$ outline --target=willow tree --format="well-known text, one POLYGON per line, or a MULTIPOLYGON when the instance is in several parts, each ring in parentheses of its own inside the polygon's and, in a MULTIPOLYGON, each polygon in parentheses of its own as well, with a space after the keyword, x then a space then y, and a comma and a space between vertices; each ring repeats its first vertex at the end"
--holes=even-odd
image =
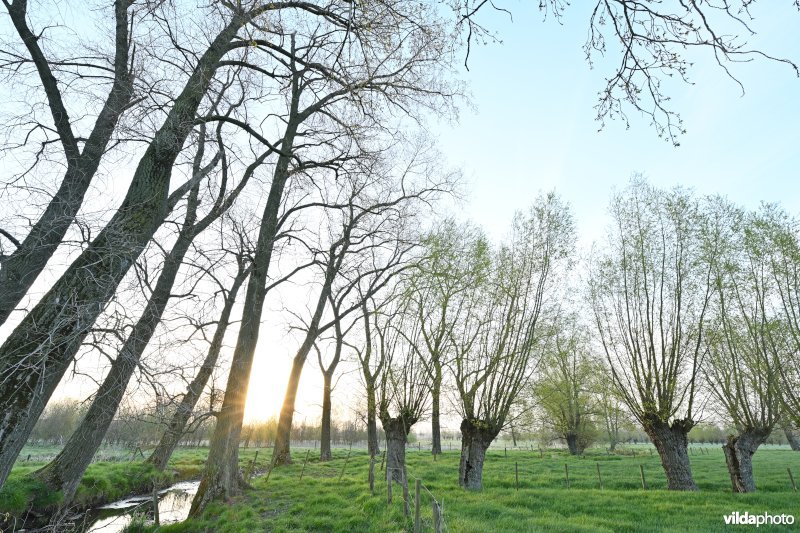
POLYGON ((587 338, 576 323, 577 317, 566 317, 556 320, 553 335, 545 345, 540 366, 541 370, 534 387, 534 393, 537 403, 544 415, 545 422, 560 438, 565 439, 570 455, 581 455, 593 442, 597 435, 596 420, 598 409, 593 379, 596 372, 596 364, 590 359, 587 338))
POLYGON ((793 355, 780 337, 781 323, 774 311, 779 296, 768 264, 770 244, 756 218, 719 199, 715 199, 708 210, 718 228, 714 236, 722 245, 722 251, 713 272, 716 289, 714 300, 714 320, 705 341, 708 348, 708 356, 703 369, 709 384, 708 388, 722 410, 722 414, 738 432, 730 435, 723 448, 734 492, 753 492, 756 488, 753 472, 752 457, 780 422, 783 415, 781 365, 793 355))
POLYGON ((699 371, 704 351, 703 341, 713 289, 712 264, 718 251, 711 235, 705 234, 698 202, 683 189, 660 190, 637 178, 623 191, 614 195, 610 209, 612 220, 604 247, 597 250, 591 265, 589 292, 596 327, 620 397, 656 446, 668 481, 668 488, 674 490, 696 490, 689 461, 687 434, 696 423, 695 410, 700 378, 699 371))
POLYGON ((420 346, 412 345, 420 350, 421 363, 429 375, 431 386, 431 408, 432 454, 441 454, 441 432, 440 425, 442 388, 445 370, 453 353, 451 341, 455 329, 468 311, 469 301, 465 296, 473 285, 482 283, 488 267, 488 242, 479 230, 468 225, 460 226, 451 218, 443 221, 430 233, 423 238, 423 258, 414 270, 408 284, 410 312, 414 313, 420 329, 421 339, 420 346))
POLYGON ((490 271, 485 283, 472 287, 469 294, 471 310, 454 333, 455 354, 452 370, 460 404, 462 444, 458 484, 470 490, 481 490, 485 454, 492 441, 510 421, 509 416, 522 391, 530 384, 546 330, 543 326, 545 307, 563 267, 567 264, 574 247, 574 225, 567 206, 552 193, 539 197, 527 213, 514 216, 511 239, 494 254, 490 271))

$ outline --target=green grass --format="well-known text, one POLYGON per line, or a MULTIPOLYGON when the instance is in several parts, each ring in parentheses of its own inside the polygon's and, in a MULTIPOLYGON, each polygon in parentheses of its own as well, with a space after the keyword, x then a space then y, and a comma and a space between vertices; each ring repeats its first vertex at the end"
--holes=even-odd
MULTIPOLYGON (((463 491, 457 484, 458 451, 447 452, 435 462, 428 453, 409 450, 407 457, 412 502, 415 478, 420 478, 425 488, 443 503, 446 529, 452 532, 521 531, 723 531, 723 516, 735 511, 755 513, 792 514, 800 521, 800 494, 792 492, 786 468, 790 467, 800 478, 800 453, 774 449, 760 450, 755 457, 755 471, 759 492, 750 495, 732 494, 721 448, 709 446, 707 454, 691 456, 694 475, 701 490, 698 494, 665 491, 666 482, 658 457, 642 447, 635 456, 588 455, 583 458, 570 457, 561 452, 547 451, 541 459, 538 452, 509 451, 507 458, 502 447, 489 451, 484 473, 484 491, 476 493, 463 491), (514 462, 519 466, 520 490, 515 489, 514 462), (605 489, 599 490, 596 467, 599 463, 605 489), (648 490, 641 488, 640 465, 644 467, 648 490), (564 464, 569 466, 570 488, 566 488, 564 464)), ((229 505, 221 503, 209 507, 202 518, 158 529, 165 532, 213 531, 222 532, 277 531, 298 532, 302 531, 385 532, 410 530, 412 522, 403 516, 402 491, 395 484, 393 505, 386 505, 386 481, 377 482, 375 496, 369 493, 367 482, 368 457, 364 451, 353 451, 343 478, 339 479, 347 451, 337 450, 333 462, 321 463, 313 456, 299 481, 305 451, 295 450, 295 464, 274 470, 268 481, 262 476, 253 481, 254 488, 229 505)), ((423 527, 431 531, 431 496, 423 489, 422 507, 423 527)), ((790 531, 791 527, 760 527, 759 531, 790 531)), ((269 458, 269 451, 263 450, 258 461, 263 468, 269 458)))

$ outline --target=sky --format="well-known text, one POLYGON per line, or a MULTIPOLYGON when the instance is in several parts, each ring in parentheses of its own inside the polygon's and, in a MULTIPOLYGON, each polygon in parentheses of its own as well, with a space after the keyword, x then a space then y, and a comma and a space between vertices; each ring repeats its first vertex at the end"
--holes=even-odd
MULTIPOLYGON (((792 213, 800 216, 800 82, 788 66, 761 60, 733 65, 732 71, 743 83, 746 94, 718 68, 707 54, 697 57, 689 75, 693 84, 670 84, 671 106, 681 113, 687 131, 677 147, 657 137, 655 129, 632 112, 630 128, 613 120, 600 132, 593 105, 616 56, 612 49, 605 60, 598 57, 593 69, 588 65, 582 48, 588 26, 587 2, 573 2, 559 22, 551 17, 545 21, 533 2, 509 2, 514 14, 513 22, 503 13, 484 12, 484 23, 495 30, 502 42, 472 47, 467 70, 463 66, 458 74, 471 92, 470 105, 463 105, 458 123, 430 121, 428 125, 449 165, 461 168, 465 179, 464 201, 451 210, 481 226, 495 242, 505 236, 515 210, 526 209, 540 191, 554 190, 570 204, 582 248, 601 238, 607 223, 606 208, 613 189, 624 187, 632 175, 640 173, 656 186, 691 186, 700 194, 724 194, 737 203, 753 209, 761 202, 779 202, 792 213)), ((287 340, 285 322, 278 317, 284 302, 277 297, 268 301, 249 392, 246 418, 265 419, 278 413, 297 342, 287 340)), ((800 15, 788 2, 756 3, 753 27, 760 33, 749 42, 774 54, 800 60, 800 35, 796 30, 800 15)), ((316 421, 320 415, 321 376, 314 359, 309 358, 299 390, 296 421, 316 421)), ((349 373, 334 391, 335 416, 350 418, 359 392, 358 378, 349 373)), ((90 394, 94 384, 63 386, 60 395, 81 396, 90 394)), ((228 336, 227 343, 232 348, 235 339, 228 336)))

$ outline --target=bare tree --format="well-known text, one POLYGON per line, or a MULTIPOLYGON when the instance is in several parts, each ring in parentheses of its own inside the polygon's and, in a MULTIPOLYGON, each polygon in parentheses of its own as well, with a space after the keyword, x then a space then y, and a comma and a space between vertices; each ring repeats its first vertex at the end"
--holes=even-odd
MULTIPOLYGON (((222 66, 222 58, 237 48, 230 46, 241 30, 266 13, 288 7, 283 2, 266 4, 250 9, 225 4, 220 21, 221 27, 191 69, 191 74, 139 162, 124 200, 109 222, 9 336, 0 348, 0 406, 5 414, 0 424, 0 482, 4 482, 13 463, 43 408, 70 363, 92 324, 114 293, 117 287, 175 203, 214 167, 219 156, 214 156, 196 176, 169 193, 173 166, 195 124, 198 110, 205 100, 218 69, 222 66)), ((323 11, 316 6, 290 3, 292 8, 317 14, 323 11)))
MULTIPOLYGON (((60 244, 83 202, 84 197, 113 136, 118 120, 132 102, 135 76, 133 67, 131 27, 135 17, 131 12, 132 0, 117 0, 113 3, 115 35, 113 61, 106 57, 49 57, 41 45, 46 28, 40 31, 30 26, 27 0, 3 1, 11 21, 28 54, 28 58, 12 49, 0 49, 0 71, 6 71, 17 84, 29 66, 34 67, 52 119, 52 125, 34 122, 27 127, 27 138, 42 132, 43 138, 33 164, 35 168, 50 144, 61 144, 64 170, 60 185, 44 211, 22 240, 14 239, 9 231, 0 230, 15 246, 13 252, 6 255, 0 254, 0 325, 4 323, 23 298, 60 244), (63 88, 75 80, 90 79, 94 85, 111 78, 111 88, 88 136, 76 130, 76 124, 69 116, 63 88), (63 77, 60 85, 56 75, 63 77)), ((65 54, 64 50, 55 49, 52 54, 65 54)), ((66 52, 76 54, 78 50, 70 50, 66 52)))
POLYGON ((452 367, 460 405, 462 444, 458 484, 470 490, 480 490, 486 450, 504 427, 511 422, 509 416, 522 391, 529 385, 545 333, 542 326, 544 308, 562 266, 568 261, 574 246, 574 226, 567 206, 552 193, 540 196, 526 214, 517 214, 514 219, 510 241, 499 249, 493 259, 492 270, 486 283, 471 292, 471 311, 454 334, 455 356, 452 367))
POLYGON ((596 325, 618 392, 632 414, 642 426, 657 448, 667 477, 669 490, 696 490, 688 458, 687 435, 696 422, 695 411, 703 346, 702 341, 713 289, 711 263, 717 252, 712 236, 703 234, 697 202, 683 189, 659 190, 640 180, 634 180, 626 190, 615 195, 611 203, 613 226, 609 229, 607 246, 593 258, 590 276, 590 298, 596 325))

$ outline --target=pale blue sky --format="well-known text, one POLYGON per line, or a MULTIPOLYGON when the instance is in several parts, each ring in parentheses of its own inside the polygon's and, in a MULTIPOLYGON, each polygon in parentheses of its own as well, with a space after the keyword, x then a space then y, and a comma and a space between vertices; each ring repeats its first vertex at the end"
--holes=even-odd
MULTIPOLYGON (((538 191, 554 189, 572 204, 584 246, 599 238, 606 224, 606 207, 613 187, 622 187, 633 173, 642 172, 653 183, 666 186, 678 184, 692 186, 701 194, 721 193, 740 204, 755 207, 761 201, 779 201, 794 214, 800 215, 800 82, 788 66, 764 61, 733 65, 732 71, 744 83, 746 94, 718 68, 708 54, 691 58, 697 60, 689 75, 696 85, 675 84, 669 93, 688 131, 677 148, 657 137, 655 129, 632 112, 630 130, 621 121, 611 121, 599 134, 595 114, 596 95, 611 72, 607 62, 619 60, 615 51, 609 51, 606 64, 600 61, 590 70, 582 48, 588 26, 588 2, 568 7, 561 24, 551 18, 545 21, 534 5, 517 4, 512 24, 505 15, 496 14, 486 21, 496 28, 504 43, 474 48, 469 61, 470 71, 463 73, 478 111, 463 110, 458 127, 436 126, 442 151, 452 164, 463 167, 470 193, 464 214, 497 238, 506 232, 513 210, 526 207, 538 191)), ((752 26, 759 34, 748 41, 768 51, 800 62, 800 13, 787 2, 763 2, 753 13, 757 17, 752 26)))

